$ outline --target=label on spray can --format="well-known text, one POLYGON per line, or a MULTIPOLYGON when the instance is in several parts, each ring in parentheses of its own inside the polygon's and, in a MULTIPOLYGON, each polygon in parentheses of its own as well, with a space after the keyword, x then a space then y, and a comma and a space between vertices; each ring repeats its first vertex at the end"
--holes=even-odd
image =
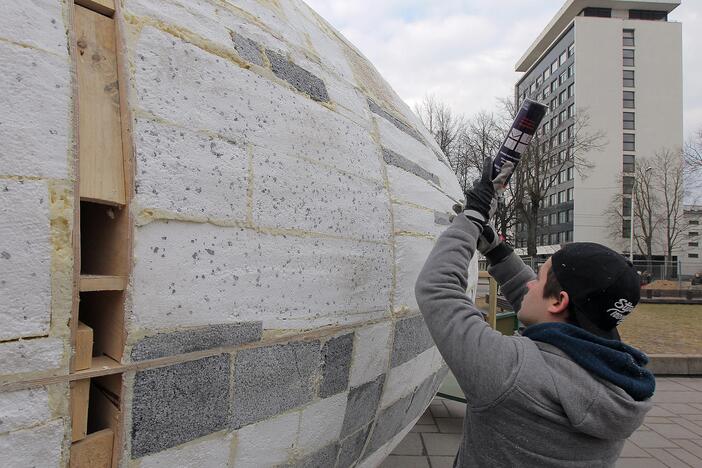
POLYGON ((504 163, 510 160, 516 166, 521 158, 522 153, 526 150, 547 110, 546 106, 530 99, 525 99, 502 145, 493 161, 492 178, 497 177, 504 163))

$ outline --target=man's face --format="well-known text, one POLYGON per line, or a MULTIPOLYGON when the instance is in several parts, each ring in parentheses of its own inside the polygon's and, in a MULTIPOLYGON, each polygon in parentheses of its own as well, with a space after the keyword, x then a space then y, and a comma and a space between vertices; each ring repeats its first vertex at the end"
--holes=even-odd
POLYGON ((553 321, 553 317, 548 308, 553 304, 554 298, 544 298, 543 294, 548 272, 551 270, 551 259, 549 258, 540 268, 536 279, 527 283, 528 290, 521 303, 521 308, 518 313, 518 318, 524 325, 528 326, 540 323, 553 321))

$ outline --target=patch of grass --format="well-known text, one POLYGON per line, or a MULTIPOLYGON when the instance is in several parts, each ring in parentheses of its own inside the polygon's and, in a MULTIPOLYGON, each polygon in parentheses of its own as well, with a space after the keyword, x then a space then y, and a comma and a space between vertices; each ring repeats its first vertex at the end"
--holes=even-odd
POLYGON ((639 304, 628 318, 618 328, 623 341, 649 354, 702 354, 702 305, 664 304, 639 304))

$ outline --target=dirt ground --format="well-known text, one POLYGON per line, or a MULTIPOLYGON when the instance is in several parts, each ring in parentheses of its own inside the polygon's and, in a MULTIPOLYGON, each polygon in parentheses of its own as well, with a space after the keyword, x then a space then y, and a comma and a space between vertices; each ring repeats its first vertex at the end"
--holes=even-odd
POLYGON ((619 330, 624 342, 636 347, 649 354, 702 354, 702 305, 639 304, 629 317, 620 325, 619 330))

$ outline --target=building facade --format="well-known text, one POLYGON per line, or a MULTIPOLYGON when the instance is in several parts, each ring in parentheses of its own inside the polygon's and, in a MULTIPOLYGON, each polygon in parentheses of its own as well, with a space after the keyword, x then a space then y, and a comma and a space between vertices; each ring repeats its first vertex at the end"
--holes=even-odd
MULTIPOLYGON (((682 24, 668 21, 668 14, 679 5, 679 1, 634 1, 568 0, 517 63, 516 71, 525 73, 515 86, 515 100, 519 102, 528 97, 547 104, 549 111, 538 132, 538 150, 549 154, 551 186, 541 207, 536 236, 537 246, 556 246, 573 241, 590 241, 604 244, 622 252, 628 252, 631 223, 631 195, 634 188, 634 172, 636 161, 651 157, 658 151, 680 149, 683 139, 682 108, 682 24), (616 198, 625 219, 616 221, 609 213, 616 198), (584 142, 597 134, 597 149, 587 149, 584 142), (587 163, 587 169, 574 161, 587 163)), ((516 242, 518 247, 526 246, 527 231, 524 222, 517 225, 516 242)))
POLYGON ((697 273, 702 273, 702 205, 684 205, 683 225, 684 227, 683 235, 680 259, 681 259, 681 274, 684 276, 691 276, 697 273))

